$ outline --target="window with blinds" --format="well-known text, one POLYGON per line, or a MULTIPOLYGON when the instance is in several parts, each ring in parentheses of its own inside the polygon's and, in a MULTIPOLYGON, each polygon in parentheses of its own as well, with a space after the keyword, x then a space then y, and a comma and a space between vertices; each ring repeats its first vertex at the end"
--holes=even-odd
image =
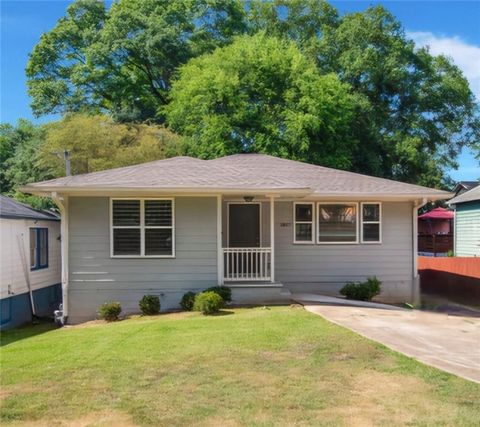
POLYGON ((111 219, 112 245, 111 252, 113 257, 174 257, 174 208, 172 199, 111 199, 111 219))

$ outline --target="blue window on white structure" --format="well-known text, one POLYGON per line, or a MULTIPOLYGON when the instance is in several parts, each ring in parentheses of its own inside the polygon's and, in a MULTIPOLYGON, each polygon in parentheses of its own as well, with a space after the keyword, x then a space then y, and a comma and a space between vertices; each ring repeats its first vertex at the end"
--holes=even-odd
POLYGON ((46 268, 48 267, 48 228, 30 228, 30 266, 31 270, 36 270, 46 268))

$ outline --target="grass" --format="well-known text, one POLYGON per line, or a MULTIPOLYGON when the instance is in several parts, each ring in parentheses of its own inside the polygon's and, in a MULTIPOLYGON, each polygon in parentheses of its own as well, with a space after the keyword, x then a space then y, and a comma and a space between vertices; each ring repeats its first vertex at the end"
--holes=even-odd
POLYGON ((380 426, 411 425, 426 426, 477 425, 480 418, 480 385, 473 383, 424 365, 322 319, 297 307, 276 307, 268 309, 235 309, 218 316, 205 317, 195 313, 179 313, 148 317, 138 317, 111 324, 97 323, 59 329, 47 324, 31 326, 2 334, 1 425, 43 426, 86 425, 96 426, 174 425, 235 426, 307 425, 352 426, 376 425, 380 426))

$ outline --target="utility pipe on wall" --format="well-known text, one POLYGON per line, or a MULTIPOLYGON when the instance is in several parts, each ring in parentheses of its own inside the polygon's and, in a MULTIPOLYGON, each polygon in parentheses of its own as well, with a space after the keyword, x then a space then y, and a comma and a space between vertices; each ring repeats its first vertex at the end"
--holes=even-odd
POLYGON ((420 287, 418 271, 418 210, 425 205, 428 201, 425 197, 423 199, 414 201, 413 206, 412 216, 413 244, 413 269, 412 292, 412 299, 414 304, 417 305, 420 303, 420 287))
POLYGON ((62 197, 55 192, 50 195, 61 212, 61 247, 62 293, 62 323, 66 324, 68 317, 68 295, 69 275, 68 242, 68 197, 62 197))

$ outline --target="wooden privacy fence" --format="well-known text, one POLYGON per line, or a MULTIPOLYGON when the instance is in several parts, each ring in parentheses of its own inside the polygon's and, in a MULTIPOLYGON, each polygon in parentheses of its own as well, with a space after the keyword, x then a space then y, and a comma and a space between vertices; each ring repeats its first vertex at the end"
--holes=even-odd
POLYGON ((443 235, 439 234, 438 235, 430 234, 418 234, 418 250, 419 252, 442 253, 446 253, 450 250, 453 250, 453 234, 447 234, 443 235))
POLYGON ((418 257, 418 265, 421 282, 421 292, 439 295, 450 299, 454 301, 467 304, 480 305, 480 257, 443 257, 439 258, 429 257, 418 257))

